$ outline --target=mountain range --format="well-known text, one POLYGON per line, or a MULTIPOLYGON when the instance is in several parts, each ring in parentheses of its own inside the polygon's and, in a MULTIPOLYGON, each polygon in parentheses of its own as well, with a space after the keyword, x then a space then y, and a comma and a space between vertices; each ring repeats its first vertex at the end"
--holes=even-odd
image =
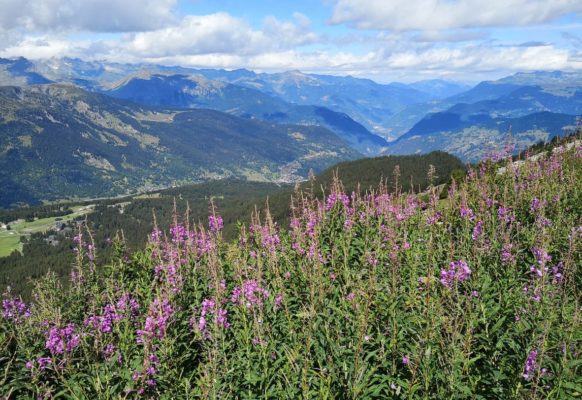
POLYGON ((337 162, 367 156, 412 154, 443 150, 472 163, 511 142, 516 152, 536 142, 547 140, 574 130, 582 113, 582 72, 545 71, 515 74, 498 80, 481 82, 473 86, 440 80, 382 84, 361 78, 310 74, 294 71, 278 73, 258 73, 243 69, 229 71, 140 64, 123 64, 66 58, 37 61, 18 59, 0 59, 0 183, 5 190, 0 198, 0 206, 76 197, 109 196, 218 178, 231 177, 265 181, 290 182, 305 179, 310 169, 318 171, 337 162))

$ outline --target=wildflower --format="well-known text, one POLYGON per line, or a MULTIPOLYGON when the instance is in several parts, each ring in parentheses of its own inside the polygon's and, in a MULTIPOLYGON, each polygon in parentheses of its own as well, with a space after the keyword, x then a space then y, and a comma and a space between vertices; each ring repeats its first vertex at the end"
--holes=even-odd
POLYGON ((6 320, 10 320, 18 324, 23 322, 26 318, 30 317, 31 313, 29 307, 23 302, 21 298, 10 298, 2 300, 2 306, 3 310, 2 315, 6 320))
POLYGON ((402 364, 406 366, 407 364, 408 366, 410 361, 408 355, 404 355, 402 358, 402 364))
POLYGON ((475 218, 474 213, 472 209, 471 208, 465 207, 464 206, 460 208, 460 216, 464 218, 471 221, 475 218))
POLYGON ((478 221, 473 230, 472 234, 472 238, 474 241, 478 240, 482 233, 482 229, 483 223, 482 221, 478 221))
POLYGON ((463 282, 469 278, 471 271, 467 264, 464 260, 460 260, 451 262, 448 270, 441 270, 441 276, 440 281, 442 285, 448 288, 452 287, 454 283, 459 282, 463 282))
POLYGON ((143 329, 137 330, 138 343, 144 343, 146 338, 155 338, 164 339, 167 327, 167 326, 174 314, 174 310, 167 298, 155 298, 153 302, 150 304, 144 327, 143 329))
POLYGON ((215 307, 215 303, 214 300, 210 299, 205 299, 202 301, 201 310, 201 315, 204 316, 215 307))
POLYGON ((534 213, 535 213, 541 209, 541 208, 546 204, 536 197, 535 196, 532 200, 530 207, 531 212, 534 213))
POLYGON ((32 369, 34 365, 34 362, 32 361, 27 361, 25 365, 25 368, 28 369, 32 369))
POLYGON ((59 328, 56 326, 51 327, 45 335, 46 339, 45 346, 51 353, 56 354, 71 353, 80 343, 80 336, 75 333, 75 324, 69 323, 63 328, 59 328))
POLYGON ((42 370, 46 369, 52 362, 52 359, 49 357, 41 357, 37 359, 37 363, 39 364, 39 368, 42 370))
POLYGON ((215 318, 215 322, 218 327, 223 329, 227 329, 231 326, 230 325, 227 318, 227 314, 228 314, 227 310, 221 308, 221 309, 218 310, 215 318))
POLYGON ((426 222, 427 225, 432 225, 439 221, 442 217, 442 213, 441 212, 437 212, 431 216, 427 217, 426 222))
POLYGON ((224 224, 223 222, 223 218, 219 215, 209 215, 208 219, 209 227, 212 232, 218 232, 223 229, 224 224))
POLYGON ((502 247, 501 257, 502 263, 506 265, 514 261, 514 256, 513 256, 511 251, 513 246, 511 245, 513 244, 507 244, 502 247))
POLYGON ((242 303, 244 298, 244 303, 248 309, 262 306, 264 300, 269 297, 269 293, 266 289, 259 286, 255 280, 249 280, 243 283, 243 288, 235 287, 231 296, 231 302, 236 303, 242 303))
POLYGON ((283 299, 283 298, 282 294, 277 294, 277 296, 275 298, 274 303, 275 309, 279 308, 281 306, 283 299))
POLYGON ((515 217, 511 209, 504 207, 500 207, 497 212, 498 218, 503 221, 507 224, 511 223, 515 221, 515 217))
POLYGON ((108 359, 112 356, 115 351, 116 350, 114 345, 112 344, 108 344, 103 352, 103 354, 104 358, 108 359))
POLYGON ((524 379, 529 380, 533 377, 533 374, 535 371, 536 366, 537 362, 538 351, 537 350, 533 350, 529 352, 529 353, 524 366, 524 370, 522 375, 524 379))

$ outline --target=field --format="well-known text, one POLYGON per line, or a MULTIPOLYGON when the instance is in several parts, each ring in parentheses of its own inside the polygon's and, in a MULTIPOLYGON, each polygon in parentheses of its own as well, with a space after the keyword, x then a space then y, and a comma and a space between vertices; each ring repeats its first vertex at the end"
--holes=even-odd
MULTIPOLYGON (((132 253, 117 239, 113 244, 116 256, 109 266, 98 268, 94 244, 87 233, 77 237, 76 262, 66 291, 52 275, 38 281, 33 303, 27 304, 17 297, 6 296, 0 321, 0 390, 8 398, 299 399, 571 399, 582 398, 582 323, 581 319, 582 257, 582 146, 578 144, 567 151, 561 148, 516 165, 507 154, 472 168, 464 181, 449 184, 445 202, 436 186, 419 195, 403 190, 399 169, 394 170, 390 193, 384 183, 369 193, 346 193, 337 179, 321 200, 307 190, 294 193, 289 226, 278 226, 267 208, 239 227, 238 237, 232 241, 223 240, 224 222, 219 210, 212 210, 205 225, 176 216, 169 229, 154 228, 144 249, 132 253)), ((435 171, 427 170, 429 182, 435 171)))
POLYGON ((92 211, 93 205, 86 206, 76 206, 72 207, 73 213, 60 217, 41 218, 29 222, 21 219, 9 224, 10 230, 3 228, 0 229, 0 257, 4 257, 9 255, 15 250, 22 251, 22 244, 20 240, 21 237, 31 235, 32 233, 45 232, 53 228, 57 221, 67 222, 81 216, 86 215, 92 211))

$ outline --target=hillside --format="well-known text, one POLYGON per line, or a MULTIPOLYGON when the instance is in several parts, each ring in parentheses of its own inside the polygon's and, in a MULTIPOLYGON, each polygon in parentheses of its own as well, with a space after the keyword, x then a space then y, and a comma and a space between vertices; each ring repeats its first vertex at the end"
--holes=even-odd
MULTIPOLYGON (((174 206, 180 216, 188 212, 193 221, 205 221, 211 205, 220 211, 224 222, 223 236, 228 239, 234 239, 238 233, 237 223, 248 221, 255 210, 263 208, 268 203, 272 219, 281 226, 288 226, 290 219, 290 200, 295 190, 291 185, 229 180, 222 180, 158 191, 150 194, 123 198, 46 206, 30 207, 0 211, 0 222, 9 224, 16 220, 35 220, 37 226, 46 226, 46 232, 23 236, 22 253, 14 251, 9 257, 0 258, 0 293, 9 284, 15 293, 29 294, 31 287, 28 279, 40 277, 50 269, 62 279, 66 279, 69 275, 74 255, 72 251, 72 235, 64 235, 62 226, 55 230, 55 217, 67 218, 73 209, 90 208, 91 212, 77 219, 88 221, 97 247, 100 251, 99 264, 108 263, 113 254, 110 239, 123 232, 126 246, 132 249, 142 248, 146 243, 147 236, 153 228, 155 218, 160 226, 166 226, 172 223, 174 206), (58 240, 57 244, 46 242, 51 235, 58 240)), ((449 182, 451 175, 464 170, 464 166, 456 157, 436 152, 427 155, 417 156, 381 157, 341 163, 327 169, 310 182, 301 183, 300 188, 320 198, 332 187, 335 175, 341 177, 346 192, 358 191, 362 194, 384 181, 389 191, 393 189, 394 172, 397 165, 400 170, 402 186, 408 191, 412 182, 415 191, 426 189, 429 184, 427 174, 431 164, 435 169, 433 184, 440 185, 449 182)), ((10 232, 0 230, 0 248, 4 235, 10 232)), ((77 230, 76 224, 65 224, 77 230)), ((8 245, 17 237, 11 235, 8 245)))
POLYGON ((40 85, 42 86, 0 87, 0 185, 11 190, 1 192, 0 207, 23 203, 73 198, 114 196, 212 179, 233 178, 266 181, 290 182, 305 179, 310 170, 319 171, 339 161, 361 157, 358 153, 327 129, 315 126, 281 125, 246 119, 216 111, 161 108, 138 105, 65 85, 40 85))
POLYGON ((385 154, 414 154, 425 153, 436 150, 443 150, 469 162, 477 162, 496 152, 501 151, 508 145, 514 147, 514 151, 519 152, 539 141, 548 141, 557 136, 566 136, 576 131, 578 123, 578 117, 573 115, 544 112, 538 112, 515 118, 499 116, 492 117, 488 114, 458 114, 453 111, 447 111, 429 115, 419 122, 408 132, 390 145, 385 154))
POLYGON ((293 215, 288 229, 272 222, 267 211, 256 214, 239 229, 236 240, 224 241, 221 210, 209 210, 207 226, 177 215, 171 225, 152 230, 146 248, 130 252, 120 241, 113 241, 116 256, 105 268, 96 265, 99 254, 86 230, 76 237, 77 256, 68 289, 64 289, 52 275, 39 281, 31 304, 7 293, 0 319, 0 360, 5 360, 0 390, 18 399, 47 395, 81 398, 145 397, 150 398, 349 398, 574 399, 582 396, 580 293, 582 289, 582 147, 578 144, 525 160, 517 167, 489 161, 470 171, 465 181, 449 187, 447 199, 439 202, 436 187, 421 197, 399 189, 389 194, 384 185, 365 195, 343 193, 339 181, 320 201, 308 192, 295 192, 293 215))

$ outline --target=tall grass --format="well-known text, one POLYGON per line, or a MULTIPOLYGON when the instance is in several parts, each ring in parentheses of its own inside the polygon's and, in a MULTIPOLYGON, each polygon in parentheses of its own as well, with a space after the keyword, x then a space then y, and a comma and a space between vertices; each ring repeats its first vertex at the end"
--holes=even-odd
MULTIPOLYGON (((77 256, 70 289, 63 290, 51 275, 37 283, 33 303, 26 304, 6 294, 0 326, 0 389, 7 398, 127 398, 364 399, 368 398, 437 399, 557 399, 582 397, 582 334, 580 293, 582 285, 582 145, 513 167, 508 157, 505 174, 498 173, 499 163, 485 162, 470 172, 466 182, 450 185, 447 199, 441 200, 435 187, 425 197, 379 187, 365 196, 344 193, 338 181, 322 203, 309 190, 293 196, 290 228, 275 225, 267 210, 256 214, 248 226, 241 226, 237 242, 222 241, 222 220, 217 210, 211 209, 207 228, 177 217, 168 232, 155 228, 146 249, 129 255, 120 241, 116 242, 117 260, 104 270, 96 270, 94 248, 87 229, 79 234, 77 256)), ((399 186, 397 170, 391 185, 399 186)))

